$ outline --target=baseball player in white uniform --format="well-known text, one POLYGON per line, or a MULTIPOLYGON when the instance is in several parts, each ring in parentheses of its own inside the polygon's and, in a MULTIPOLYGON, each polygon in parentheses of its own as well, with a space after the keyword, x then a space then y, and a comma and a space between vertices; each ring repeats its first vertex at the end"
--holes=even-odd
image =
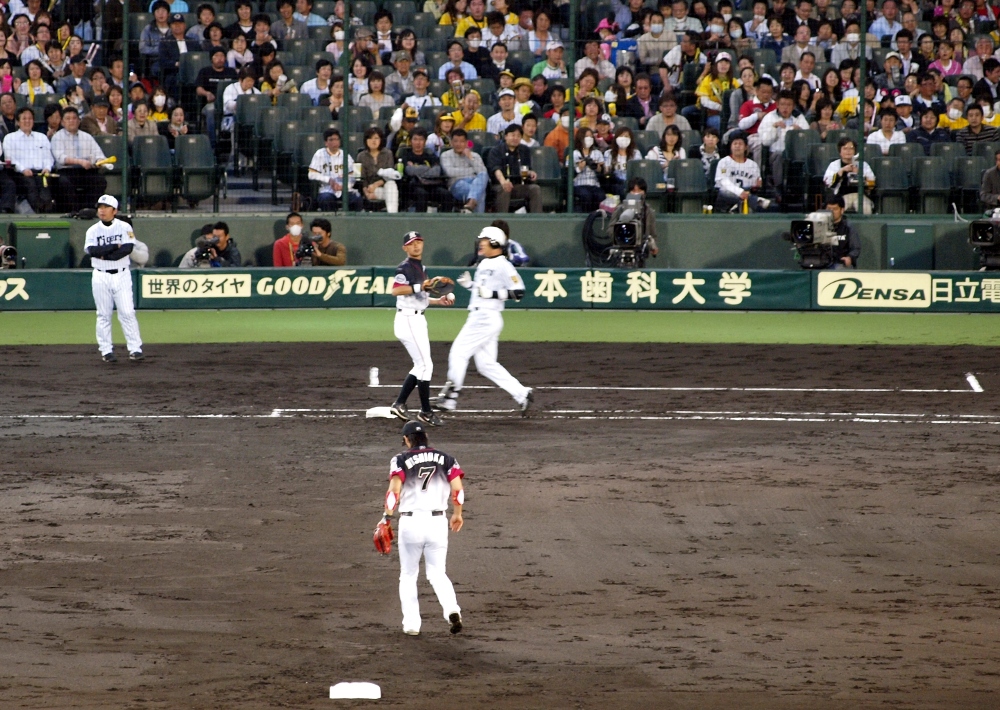
POLYGON ((452 345, 449 355, 447 382, 433 403, 441 410, 454 412, 465 379, 469 359, 474 358, 478 372, 509 393, 518 405, 523 417, 533 401, 533 390, 524 386, 497 362, 498 340, 504 324, 502 314, 505 300, 509 298, 519 302, 525 293, 525 287, 516 270, 506 257, 507 235, 500 229, 491 225, 480 232, 477 251, 482 258, 472 278, 467 271, 457 280, 460 285, 471 290, 468 319, 452 345))
POLYGON ((402 432, 405 451, 393 457, 390 466, 389 485, 385 498, 384 522, 392 517, 398 505, 399 515, 398 534, 400 565, 399 592, 402 608, 404 633, 415 636, 420 633, 421 621, 417 587, 420 559, 424 557, 426 578, 432 586, 453 635, 462 630, 462 618, 453 585, 446 573, 446 563, 449 528, 456 533, 462 529, 464 497, 463 481, 464 473, 454 457, 430 447, 423 423, 412 421, 404 425, 402 432), (447 513, 449 499, 454 507, 449 520, 447 513))
POLYGON ((397 268, 391 294, 397 297, 397 310, 394 322, 394 334, 406 349, 413 361, 413 367, 404 382, 397 399, 390 409, 393 414, 403 420, 409 420, 410 416, 406 401, 416 386, 421 402, 421 411, 415 416, 419 421, 432 426, 441 425, 441 420, 431 408, 430 397, 430 384, 433 368, 427 323, 424 312, 429 305, 451 306, 455 298, 450 294, 437 299, 431 298, 425 290, 427 279, 421 260, 424 244, 422 236, 416 230, 404 234, 402 249, 408 256, 397 268))
POLYGON ((97 212, 100 221, 89 228, 86 234, 85 250, 90 256, 93 269, 92 289, 97 311, 96 333, 99 349, 103 360, 113 364, 117 359, 113 351, 111 320, 113 309, 117 307, 119 321, 125 335, 130 361, 137 362, 144 358, 140 333, 133 302, 132 282, 129 267, 131 254, 135 246, 136 240, 131 226, 124 221, 116 219, 118 202, 115 197, 105 194, 98 199, 97 212))

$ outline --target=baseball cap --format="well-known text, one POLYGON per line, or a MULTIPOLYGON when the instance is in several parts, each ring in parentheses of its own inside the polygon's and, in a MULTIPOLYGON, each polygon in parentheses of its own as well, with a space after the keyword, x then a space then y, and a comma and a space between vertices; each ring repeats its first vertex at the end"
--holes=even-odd
POLYGON ((186 24, 184 16, 182 13, 174 13, 170 16, 169 23, 174 23, 178 22, 186 24))
POLYGON ((86 62, 86 57, 82 54, 76 54, 70 58, 70 64, 77 64, 86 62))
POLYGON ((560 40, 552 40, 547 43, 546 51, 550 50, 559 49, 563 49, 564 47, 560 40))
POLYGON ((421 423, 416 421, 409 421, 403 426, 402 433, 403 436, 409 436, 416 433, 425 433, 425 428, 421 423))
POLYGON ((884 60, 888 60, 890 58, 894 58, 902 62, 902 58, 900 54, 896 52, 890 52, 885 55, 885 56, 884 60))
POLYGON ((419 116, 419 112, 413 107, 408 105, 404 108, 403 117, 405 119, 409 119, 416 120, 419 116))
POLYGON ((210 57, 220 53, 225 56, 227 53, 225 49, 221 47, 217 46, 212 48, 210 52, 210 57))
POLYGON ((722 51, 717 54, 714 61, 717 63, 720 61, 725 60, 732 62, 732 57, 728 52, 722 51))
POLYGON ((115 209, 118 209, 119 204, 117 199, 113 196, 107 194, 103 194, 97 201, 98 206, 102 205, 106 205, 111 207, 115 209))
POLYGON ((504 75, 508 76, 513 79, 515 78, 515 77, 514 73, 510 70, 508 69, 504 69, 506 70, 501 71, 498 76, 502 76, 504 75))
POLYGON ((98 106, 103 106, 107 107, 110 106, 109 99, 105 96, 96 96, 91 102, 91 107, 98 106))
POLYGON ((912 102, 909 96, 904 94, 896 96, 894 102, 896 106, 900 106, 904 105, 908 106, 912 106, 912 102))
POLYGON ((514 97, 515 95, 514 91, 508 88, 500 90, 497 95, 497 99, 505 96, 509 96, 514 97))
POLYGON ((405 50, 400 50, 393 53, 391 57, 391 62, 406 61, 412 61, 412 58, 409 52, 405 50))
POLYGON ((418 240, 423 241, 423 237, 419 232, 415 231, 410 231, 405 234, 403 244, 404 246, 408 245, 413 242, 418 240))
POLYGON ((514 84, 514 88, 518 88, 521 86, 525 86, 532 87, 532 81, 526 77, 520 77, 515 80, 514 84))
POLYGON ((610 114, 605 113, 600 116, 597 121, 598 124, 605 123, 611 125, 612 123, 610 114))

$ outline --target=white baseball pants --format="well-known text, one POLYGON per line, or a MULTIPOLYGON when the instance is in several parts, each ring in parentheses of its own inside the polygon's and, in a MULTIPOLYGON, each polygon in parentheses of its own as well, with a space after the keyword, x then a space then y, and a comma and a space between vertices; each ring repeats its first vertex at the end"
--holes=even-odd
POLYGON ((433 363, 431 355, 427 322, 423 314, 408 309, 401 311, 397 311, 394 322, 394 335, 403 344, 414 363, 413 367, 409 373, 419 381, 430 381, 433 373, 433 363))
POLYGON ((497 361, 499 337, 504 325, 501 311, 480 309, 470 312, 467 320, 451 347, 449 358, 447 379, 453 383, 453 391, 458 392, 462 389, 467 371, 469 358, 474 358, 477 371, 510 394, 518 404, 524 404, 529 391, 497 361))
POLYGON ((411 516, 400 516, 398 528, 398 543, 400 562, 399 594, 403 613, 403 630, 419 631, 421 624, 417 587, 420 559, 424 556, 425 576, 432 587, 443 610, 443 617, 447 620, 450 614, 461 612, 452 583, 446 573, 449 516, 446 511, 443 515, 432 516, 430 512, 415 511, 411 516))
POLYGON ((118 311, 118 319, 124 333, 129 353, 141 351, 142 343, 134 306, 130 270, 126 268, 114 274, 94 269, 92 280, 92 290, 97 312, 96 335, 101 355, 111 353, 113 349, 111 317, 115 307, 118 311))

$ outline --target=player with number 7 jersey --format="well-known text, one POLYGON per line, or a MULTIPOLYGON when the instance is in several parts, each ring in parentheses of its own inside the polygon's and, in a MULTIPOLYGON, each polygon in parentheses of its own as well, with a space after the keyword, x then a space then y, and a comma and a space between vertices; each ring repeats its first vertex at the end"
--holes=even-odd
POLYGON ((455 457, 430 447, 423 423, 410 421, 403 428, 403 440, 406 450, 394 456, 390 464, 389 487, 386 493, 384 520, 390 520, 398 508, 398 544, 400 560, 399 592, 403 616, 403 631, 409 635, 419 635, 421 624, 417 587, 420 559, 424 558, 426 576, 436 595, 452 633, 458 633, 462 628, 461 612, 452 583, 445 572, 449 531, 458 532, 463 526, 462 510, 464 503, 463 472, 455 457), (449 500, 454 508, 449 520, 447 515, 449 500))

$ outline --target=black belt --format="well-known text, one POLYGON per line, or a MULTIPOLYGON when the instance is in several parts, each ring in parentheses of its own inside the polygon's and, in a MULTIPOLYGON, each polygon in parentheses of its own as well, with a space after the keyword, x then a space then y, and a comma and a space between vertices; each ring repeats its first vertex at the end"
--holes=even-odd
MULTIPOLYGON (((441 510, 431 511, 431 516, 441 516, 445 514, 445 511, 441 510)), ((406 512, 400 512, 399 515, 402 516, 411 516, 415 513, 412 511, 408 511, 406 512)))
POLYGON ((103 273, 114 274, 118 273, 119 271, 123 271, 126 269, 124 268, 120 269, 94 269, 96 270, 103 273))
POLYGON ((416 309, 401 309, 397 308, 397 312, 400 313, 414 315, 422 315, 423 311, 416 309))

